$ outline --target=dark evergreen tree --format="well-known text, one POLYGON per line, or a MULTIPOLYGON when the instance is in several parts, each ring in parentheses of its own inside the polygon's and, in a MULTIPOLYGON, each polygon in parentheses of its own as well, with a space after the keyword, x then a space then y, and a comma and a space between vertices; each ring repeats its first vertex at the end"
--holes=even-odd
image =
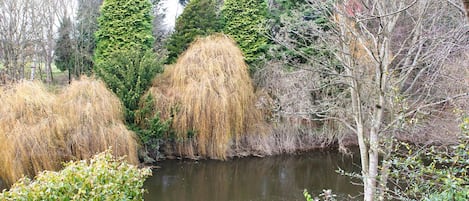
POLYGON ((220 20, 217 14, 218 2, 217 0, 191 0, 187 5, 182 14, 177 19, 174 33, 171 36, 166 46, 168 50, 168 58, 166 63, 174 63, 177 59, 180 54, 185 51, 191 42, 198 36, 205 36, 215 32, 219 31, 220 20))
POLYGON ((226 0, 222 10, 222 14, 223 32, 233 37, 240 47, 244 54, 246 60, 250 65, 257 61, 267 48, 268 43, 268 39, 266 35, 267 17, 268 13, 266 0, 226 0))
POLYGON ((330 15, 332 5, 326 3, 320 7, 316 7, 311 5, 307 2, 295 0, 278 0, 272 7, 270 11, 272 18, 270 22, 270 38, 277 43, 270 46, 269 57, 277 59, 282 61, 290 66, 295 66, 307 63, 313 58, 317 61, 323 59, 330 60, 332 55, 328 48, 320 46, 324 43, 317 41, 318 37, 314 29, 318 28, 324 31, 331 29, 330 15), (288 41, 284 39, 288 37, 288 41))
POLYGON ((70 74, 72 67, 73 69, 74 61, 74 43, 72 40, 71 36, 72 26, 70 18, 67 17, 63 19, 59 28, 59 36, 56 42, 55 55, 55 64, 59 70, 63 71, 68 70, 69 72, 69 82, 71 78, 70 74))
POLYGON ((138 107, 138 101, 149 85, 159 66, 152 50, 154 39, 152 35, 152 18, 151 13, 152 5, 149 0, 132 0, 128 1, 114 0, 105 0, 101 8, 101 14, 98 20, 99 24, 99 28, 96 33, 97 47, 95 53, 95 71, 107 84, 110 89, 117 94, 122 101, 125 107, 126 120, 129 124, 134 122, 134 114, 138 107))

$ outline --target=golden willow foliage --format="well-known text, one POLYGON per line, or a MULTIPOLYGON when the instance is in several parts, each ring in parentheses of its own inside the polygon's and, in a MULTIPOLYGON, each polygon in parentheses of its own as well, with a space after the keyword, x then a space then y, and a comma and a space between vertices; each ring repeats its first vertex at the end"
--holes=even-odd
POLYGON ((74 82, 59 94, 49 93, 42 83, 32 82, 22 82, 8 89, 0 89, 0 139, 0 178, 10 185, 23 176, 32 176, 43 170, 58 170, 64 161, 87 159, 98 153, 102 152, 112 146, 115 156, 122 156, 127 155, 127 160, 132 163, 137 164, 137 143, 134 134, 127 130, 123 122, 122 106, 117 97, 109 91, 102 82, 85 77, 80 80, 74 82))
POLYGON ((191 45, 185 53, 180 56, 176 64, 168 67, 163 74, 156 78, 149 92, 155 99, 155 105, 161 112, 161 117, 165 120, 172 118, 172 128, 175 132, 175 151, 182 156, 191 157, 206 157, 216 159, 226 159, 228 149, 238 147, 241 139, 255 127, 260 125, 263 119, 261 112, 254 107, 255 98, 254 91, 248 72, 248 68, 244 61, 243 54, 232 39, 224 35, 215 35, 204 38, 199 38, 191 45))

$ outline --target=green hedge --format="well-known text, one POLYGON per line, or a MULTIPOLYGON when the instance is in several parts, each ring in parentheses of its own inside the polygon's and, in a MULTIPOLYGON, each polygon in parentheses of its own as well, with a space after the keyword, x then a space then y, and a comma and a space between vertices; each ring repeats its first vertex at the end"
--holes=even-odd
POLYGON ((135 166, 127 164, 123 159, 117 159, 113 157, 110 150, 97 155, 88 161, 84 161, 70 162, 65 164, 65 168, 59 172, 47 171, 41 173, 33 180, 27 178, 23 178, 13 185, 9 191, 4 190, 0 195, 0 200, 83 200, 143 200, 143 192, 144 194, 143 184, 146 178, 151 175, 151 170, 147 168, 140 169, 135 166))

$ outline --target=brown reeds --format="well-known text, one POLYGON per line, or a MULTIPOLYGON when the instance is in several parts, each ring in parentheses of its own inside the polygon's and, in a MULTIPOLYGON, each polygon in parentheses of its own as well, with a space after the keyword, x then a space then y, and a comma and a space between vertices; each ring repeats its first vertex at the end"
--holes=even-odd
POLYGON ((97 153, 102 152, 111 146, 116 156, 127 156, 127 160, 132 163, 137 163, 137 146, 135 135, 126 128, 123 122, 122 106, 117 97, 109 91, 103 82, 84 77, 79 81, 75 81, 68 87, 64 88, 60 94, 50 93, 40 82, 23 82, 9 88, 1 90, 0 99, 0 178, 10 185, 23 176, 33 176, 38 172, 44 170, 56 170, 60 168, 63 161, 87 159, 97 153))
POLYGON ((260 111, 254 107, 255 96, 251 80, 242 53, 233 40, 224 35, 215 35, 204 38, 199 38, 192 44, 184 54, 180 56, 176 64, 168 67, 163 74, 156 78, 149 92, 155 99, 155 105, 161 112, 161 118, 166 119, 172 118, 172 129, 176 132, 175 149, 176 153, 186 157, 205 157, 217 159, 225 159, 227 150, 237 146, 240 139, 259 125, 263 118, 260 111))

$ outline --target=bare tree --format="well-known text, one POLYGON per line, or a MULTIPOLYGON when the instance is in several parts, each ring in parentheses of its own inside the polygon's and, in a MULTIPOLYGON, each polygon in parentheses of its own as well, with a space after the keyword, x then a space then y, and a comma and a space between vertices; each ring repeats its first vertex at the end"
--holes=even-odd
POLYGON ((76 45, 77 49, 75 61, 75 65, 73 69, 73 74, 78 77, 82 74, 86 73, 90 74, 94 66, 93 60, 94 50, 96 46, 96 42, 94 39, 94 34, 98 28, 98 23, 97 19, 99 15, 99 9, 103 1, 104 0, 79 0, 78 2, 76 14, 77 16, 75 30, 76 30, 75 37, 76 45))
POLYGON ((36 17, 39 17, 41 20, 41 24, 40 28, 41 32, 41 41, 39 44, 41 51, 42 61, 44 62, 45 66, 46 82, 51 83, 53 79, 52 68, 53 61, 54 55, 55 43, 57 36, 58 27, 60 26, 60 22, 64 17, 67 13, 67 1, 53 0, 46 1, 38 1, 41 3, 37 9, 38 13, 36 17))
POLYGON ((450 90, 438 88, 438 82, 453 82, 457 85, 464 85, 445 73, 448 61, 466 53, 469 49, 468 27, 463 13, 458 11, 452 2, 432 0, 410 0, 396 1, 374 0, 345 0, 340 2, 324 1, 309 1, 309 8, 314 11, 312 16, 302 16, 297 23, 303 23, 300 27, 288 23, 283 28, 289 31, 272 36, 274 40, 307 59, 311 66, 310 70, 322 75, 323 79, 343 90, 339 90, 321 102, 317 102, 310 112, 320 120, 335 120, 341 122, 357 136, 360 151, 365 200, 370 201, 378 198, 385 199, 379 193, 386 188, 388 166, 384 165, 380 166, 379 154, 389 153, 387 143, 393 134, 433 110, 439 110, 438 106, 455 99, 468 96, 467 86, 464 90, 450 90), (333 62, 326 62, 328 58, 320 55, 311 56, 298 47, 305 44, 332 54, 333 62), (314 15, 327 16, 329 21, 326 29, 316 23, 314 15))
MULTIPOLYGON (((28 64, 33 61, 33 68, 40 63, 44 62, 46 67, 47 81, 52 82, 52 70, 53 53, 57 29, 59 21, 67 9, 66 5, 70 2, 65 1, 53 0, 44 1, 38 0, 4 0, 0 2, 0 28, 0 45, 2 52, 2 59, 8 76, 11 81, 20 80, 25 78, 25 69, 28 64)), ((34 76, 34 70, 30 73, 34 76)))
POLYGON ((33 50, 33 44, 39 40, 37 30, 35 29, 39 19, 35 17, 36 2, 33 0, 4 0, 0 2, 0 33, 0 45, 2 53, 2 57, 4 67, 9 80, 16 80, 23 79, 25 75, 25 66, 27 62, 34 53, 33 50))

